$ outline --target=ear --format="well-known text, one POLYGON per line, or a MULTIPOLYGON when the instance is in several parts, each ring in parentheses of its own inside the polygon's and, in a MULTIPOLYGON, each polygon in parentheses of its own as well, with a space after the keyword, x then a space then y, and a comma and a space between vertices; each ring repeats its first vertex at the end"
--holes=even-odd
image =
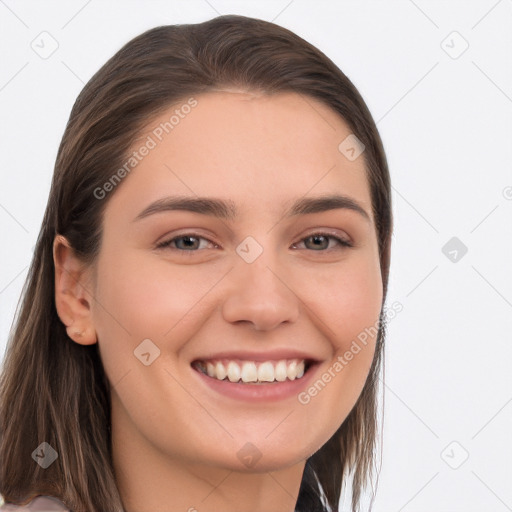
POLYGON ((94 299, 90 292, 90 273, 86 266, 75 254, 66 238, 61 235, 56 235, 53 245, 53 257, 55 269, 55 302, 58 315, 65 326, 69 337, 79 344, 88 345, 95 344, 97 340, 91 313, 91 304, 94 299))

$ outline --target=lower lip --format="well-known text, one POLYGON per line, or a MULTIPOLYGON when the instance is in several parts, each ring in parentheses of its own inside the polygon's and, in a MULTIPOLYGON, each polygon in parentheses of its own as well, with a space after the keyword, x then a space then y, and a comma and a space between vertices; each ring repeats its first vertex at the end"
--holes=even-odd
POLYGON ((274 402, 296 396, 306 388, 316 372, 319 362, 311 365, 307 372, 300 378, 292 381, 287 379, 286 381, 260 384, 249 384, 233 383, 228 380, 220 380, 211 377, 194 368, 191 369, 199 378, 203 382, 211 389, 227 397, 239 400, 243 400, 253 402, 274 402))

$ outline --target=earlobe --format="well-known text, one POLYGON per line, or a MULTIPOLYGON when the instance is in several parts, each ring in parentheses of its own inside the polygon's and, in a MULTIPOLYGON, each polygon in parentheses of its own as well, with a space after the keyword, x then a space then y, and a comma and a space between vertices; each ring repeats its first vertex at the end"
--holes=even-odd
POLYGON ((74 341, 80 344, 87 345, 96 343, 97 339, 92 319, 91 305, 93 298, 87 289, 87 269, 83 262, 76 256, 67 239, 61 235, 56 235, 53 245, 53 256, 55 272, 55 303, 58 315, 65 326, 69 337, 74 341))

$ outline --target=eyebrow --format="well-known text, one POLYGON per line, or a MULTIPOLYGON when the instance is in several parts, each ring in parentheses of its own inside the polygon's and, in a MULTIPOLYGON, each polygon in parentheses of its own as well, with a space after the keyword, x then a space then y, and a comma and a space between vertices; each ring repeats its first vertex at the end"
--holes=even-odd
MULTIPOLYGON (((232 221, 236 219, 238 215, 238 209, 233 201, 207 197, 169 196, 157 200, 149 205, 135 217, 134 222, 154 214, 168 211, 183 210, 219 218, 232 221)), ((371 222, 370 217, 366 210, 355 200, 349 196, 335 194, 309 198, 301 198, 295 201, 290 208, 286 211, 284 216, 289 218, 294 216, 311 214, 328 211, 336 209, 346 209, 354 211, 361 215, 366 221, 371 222)))

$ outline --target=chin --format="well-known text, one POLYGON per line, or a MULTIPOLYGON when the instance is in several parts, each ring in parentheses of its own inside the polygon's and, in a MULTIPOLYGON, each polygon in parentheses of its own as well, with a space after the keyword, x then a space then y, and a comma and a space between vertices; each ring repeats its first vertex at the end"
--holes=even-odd
POLYGON ((240 446, 236 449, 234 460, 228 453, 228 458, 224 457, 224 462, 223 466, 230 470, 242 473, 265 473, 283 470, 299 464, 303 464, 310 455, 315 452, 317 448, 311 448, 303 442, 298 441, 288 438, 288 442, 277 447, 271 442, 256 442, 244 441, 236 444, 240 446))
POLYGON ((270 458, 263 455, 254 465, 246 465, 237 461, 236 465, 229 468, 235 471, 242 473, 253 474, 263 474, 271 472, 275 472, 287 469, 296 465, 305 463, 307 456, 299 457, 296 453, 295 456, 283 456, 275 455, 270 458))

